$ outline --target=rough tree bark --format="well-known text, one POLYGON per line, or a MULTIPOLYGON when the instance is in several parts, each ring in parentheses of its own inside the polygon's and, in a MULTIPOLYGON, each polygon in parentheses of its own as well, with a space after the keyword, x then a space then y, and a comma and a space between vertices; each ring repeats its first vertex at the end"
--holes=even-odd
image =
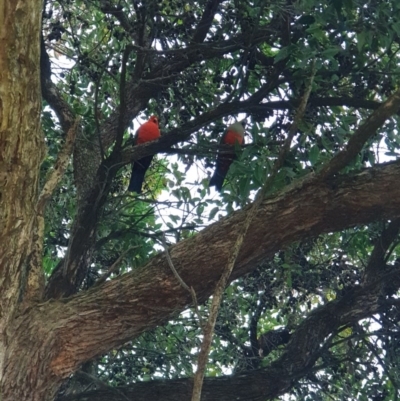
MULTIPOLYGON (((187 307, 191 301, 190 294, 183 290, 172 274, 163 255, 159 255, 151 260, 147 266, 67 299, 35 304, 14 319, 14 337, 10 350, 19 369, 19 374, 13 375, 13 399, 45 399, 44 395, 51 399, 61 381, 72 373, 84 362, 108 350, 136 337, 145 331, 163 323, 187 307), (35 347, 34 358, 29 350, 33 338, 35 347), (25 395, 28 389, 35 397, 25 395)), ((353 177, 339 178, 326 183, 315 181, 306 182, 263 203, 247 236, 232 275, 233 279, 254 269, 259 261, 272 255, 286 244, 296 240, 383 218, 391 218, 400 215, 400 189, 396 184, 400 177, 400 162, 371 169, 353 177), (387 197, 380 196, 385 190, 387 197)), ((171 256, 180 275, 189 285, 193 285, 200 301, 204 301, 212 292, 225 260, 236 237, 235 233, 247 214, 245 209, 205 229, 198 235, 172 247, 171 256)), ((379 306, 375 297, 369 302, 365 302, 367 294, 376 294, 369 288, 362 288, 356 302, 343 301, 340 305, 348 309, 344 318, 355 319, 376 312, 379 306)), ((284 366, 297 377, 310 362, 307 358, 292 367, 288 356, 284 366)), ((280 386, 275 379, 273 388, 261 390, 263 394, 278 394, 287 388, 288 382, 281 379, 280 386)), ((322 325, 323 330, 319 334, 323 338, 329 325, 322 325)), ((335 312, 331 311, 326 315, 331 323, 335 312)), ((342 321, 334 321, 337 326, 342 321)))
MULTIPOLYGON (((400 285, 400 278, 396 268, 391 271, 386 271, 384 275, 377 275, 374 283, 364 286, 358 286, 341 298, 331 302, 313 311, 308 318, 303 321, 292 336, 292 339, 281 357, 265 368, 230 376, 205 379, 202 394, 202 401, 227 401, 231 400, 246 401, 263 401, 273 399, 289 390, 295 381, 311 372, 327 337, 341 326, 353 324, 364 318, 381 311, 384 304, 382 300, 389 286, 389 292, 400 285)), ((130 399, 137 401, 155 400, 159 401, 190 400, 193 384, 193 379, 189 378, 172 380, 156 380, 144 383, 139 382, 132 385, 116 388, 103 388, 81 394, 62 397, 60 401, 120 401, 130 399)), ((383 265, 379 265, 381 270, 385 270, 383 265)))
MULTIPOLYGON (((39 38, 42 4, 40 0, 25 2, 6 0, 0 2, 0 189, 0 366, 0 400, 22 399, 41 399, 33 396, 32 389, 37 386, 40 372, 34 368, 43 355, 40 351, 43 342, 37 341, 35 347, 31 346, 35 339, 29 337, 25 343, 21 343, 21 335, 24 331, 24 327, 19 326, 17 317, 36 300, 41 299, 43 291, 44 279, 40 256, 41 247, 39 226, 36 214, 36 205, 38 194, 39 167, 44 155, 44 142, 40 124, 41 100, 39 73, 39 38), (17 385, 16 379, 18 375, 25 376, 22 385, 17 385), (30 358, 31 364, 27 363, 30 358)), ((39 327, 34 333, 40 333, 39 327)))
MULTIPOLYGON (((191 303, 190 295, 180 287, 171 272, 163 255, 157 256, 141 269, 66 299, 43 301, 43 275, 40 257, 42 240, 37 213, 39 167, 44 154, 43 138, 40 128, 39 35, 42 1, 19 2, 14 0, 1 0, 0 6, 0 269, 0 400, 40 401, 53 399, 62 380, 78 369, 82 363, 123 343, 165 322, 187 307, 191 303)), ((307 180, 263 203, 254 222, 250 228, 231 278, 236 278, 254 269, 260 261, 272 255, 285 245, 297 240, 384 218, 393 218, 400 215, 400 163, 394 163, 365 171, 355 176, 324 181, 307 180)), ((207 228, 197 236, 178 244, 171 249, 171 256, 182 278, 195 289, 201 303, 211 294, 246 214, 245 209, 207 228)), ((333 320, 336 326, 378 311, 377 294, 385 284, 383 278, 381 285, 359 289, 352 300, 338 301, 320 317, 331 322, 339 307, 344 311, 343 318, 333 320)), ((314 360, 308 355, 293 365, 287 353, 282 366, 274 365, 271 370, 254 373, 262 379, 267 374, 274 378, 269 388, 261 388, 261 396, 279 394, 287 388, 283 373, 290 372, 296 378, 314 360)), ((325 337, 329 326, 322 325, 317 338, 325 337)), ((177 58, 175 66, 187 63, 177 58)), ((215 390, 205 388, 205 397, 215 390)), ((306 352, 312 344, 301 344, 306 352)), ((228 112, 231 105, 215 114, 228 112)))

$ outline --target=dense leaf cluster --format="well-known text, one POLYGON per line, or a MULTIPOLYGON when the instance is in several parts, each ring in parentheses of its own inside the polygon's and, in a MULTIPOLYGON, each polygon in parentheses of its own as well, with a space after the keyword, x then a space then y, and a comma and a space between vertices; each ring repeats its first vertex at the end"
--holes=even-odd
MULTIPOLYGON (((82 117, 82 132, 71 164, 47 212, 45 263, 46 274, 55 276, 71 238, 89 238, 78 230, 86 224, 95 235, 85 245, 85 251, 71 249, 80 271, 73 293, 92 286, 104 273, 112 278, 141 265, 160 248, 163 231, 172 243, 191 236, 213 220, 250 202, 274 166, 309 80, 313 58, 316 72, 306 111, 287 157, 268 193, 275 194, 311 173, 316 173, 338 152, 345 148, 354 131, 399 85, 400 3, 392 0, 362 2, 355 0, 250 1, 110 0, 48 0, 43 7, 43 41, 50 57, 53 81, 74 114, 82 117), (137 126, 152 114, 159 115, 164 141, 156 150, 159 154, 146 179, 144 196, 140 197, 126 193, 130 162, 137 157, 130 138, 137 126), (208 178, 215 163, 219 140, 228 122, 246 118, 248 138, 231 170, 220 198, 208 189, 208 178), (84 196, 93 201, 94 214, 88 217, 84 196), (91 199, 89 194, 103 184, 104 188, 91 199), (99 158, 93 175, 89 165, 99 158)), ((300 323, 315 309, 347 294, 363 280, 365 267, 389 222, 380 222, 297 242, 254 267, 253 273, 230 284, 218 320, 207 373, 211 377, 263 368, 276 359, 300 323)), ((313 366, 293 383, 290 393, 294 400, 356 399, 393 400, 400 387, 398 309, 388 302, 382 313, 332 333, 320 347, 320 356, 313 366)), ((201 332, 195 312, 187 310, 173 321, 90 363, 86 370, 112 387, 157 378, 171 379, 192 376, 201 332)), ((399 155, 400 142, 397 130, 398 116, 394 116, 365 143, 362 150, 340 173, 349 174, 399 155)), ((43 167, 43 178, 60 150, 65 128, 48 109, 55 106, 44 91, 46 103, 42 118, 48 151, 43 167)), ((394 268, 399 249, 396 235, 387 248, 382 269, 394 268)), ((63 390, 70 394, 80 376, 68 383, 63 390)), ((200 313, 207 317, 208 305, 200 305, 200 313)), ((86 389, 100 388, 95 380, 86 389)), ((392 294, 384 294, 386 301, 395 299, 392 294)))

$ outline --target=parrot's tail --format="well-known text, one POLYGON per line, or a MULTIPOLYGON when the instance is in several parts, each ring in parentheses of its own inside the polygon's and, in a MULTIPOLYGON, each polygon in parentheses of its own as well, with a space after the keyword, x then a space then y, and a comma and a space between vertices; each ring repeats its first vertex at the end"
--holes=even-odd
POLYGON ((128 188, 128 191, 135 192, 139 194, 142 192, 142 185, 144 180, 145 174, 151 163, 153 155, 141 159, 133 163, 132 171, 130 181, 128 188))
POLYGON ((210 180, 209 187, 214 186, 215 186, 218 191, 221 191, 225 177, 225 175, 221 174, 217 169, 214 174, 210 180))
POLYGON ((134 166, 133 168, 128 189, 128 191, 135 192, 139 194, 142 192, 142 185, 144 180, 145 172, 143 169, 136 169, 134 166))

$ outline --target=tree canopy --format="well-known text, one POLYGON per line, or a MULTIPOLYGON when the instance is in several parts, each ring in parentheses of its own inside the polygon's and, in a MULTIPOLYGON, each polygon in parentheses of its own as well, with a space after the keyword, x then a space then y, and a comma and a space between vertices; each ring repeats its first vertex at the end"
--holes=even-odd
POLYGON ((0 399, 44 401, 139 400, 190 400, 199 350, 216 285, 243 238, 217 317, 202 393, 202 401, 247 400, 397 400, 400 392, 399 316, 400 206, 400 140, 397 127, 400 104, 400 3, 394 0, 266 1, 55 0, 23 2, 1 0, 0 5, 0 288, 0 399), (246 144, 233 146, 236 156, 220 194, 208 186, 218 156, 233 153, 220 140, 228 125, 237 121, 246 121, 246 144), (127 191, 133 161, 155 154, 140 194, 127 191), (134 138, 136 129, 153 115, 159 118, 161 139, 136 146, 134 138))

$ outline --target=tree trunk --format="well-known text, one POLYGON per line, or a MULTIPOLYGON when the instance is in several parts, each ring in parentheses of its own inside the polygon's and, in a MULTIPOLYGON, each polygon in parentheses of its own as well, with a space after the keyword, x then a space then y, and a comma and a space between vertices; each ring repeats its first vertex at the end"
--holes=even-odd
POLYGON ((41 248, 38 221, 35 209, 37 200, 39 169, 44 153, 44 142, 40 126, 41 100, 39 74, 39 35, 41 20, 42 2, 38 0, 29 1, 1 0, 0 5, 0 204, 0 371, 1 400, 40 400, 42 396, 37 397, 33 390, 38 384, 40 352, 33 351, 31 345, 35 339, 23 338, 25 323, 21 317, 15 318, 35 299, 41 299, 44 279, 41 266, 35 256, 41 248), (37 369, 29 369, 33 366, 27 362, 36 354, 32 362, 37 369), (17 372, 22 380, 15 381, 17 372))
MULTIPOLYGON (((0 401, 35 401, 52 400, 62 380, 77 370, 82 363, 128 341, 174 317, 191 303, 190 294, 181 288, 169 269, 164 254, 158 255, 142 268, 67 299, 43 302, 43 287, 44 277, 41 264, 43 225, 42 218, 37 211, 39 170, 44 153, 44 143, 40 125, 41 94, 40 89, 40 33, 42 2, 38 0, 28 1, 0 0, 0 370, 0 401)), ((384 218, 400 216, 400 163, 393 163, 350 177, 333 179, 329 182, 310 181, 291 188, 264 202, 246 237, 231 279, 236 278, 254 269, 259 262, 272 255, 283 246, 300 239, 384 218)), ((204 230, 200 234, 171 247, 170 254, 183 280, 194 287, 200 303, 210 296, 246 215, 246 210, 237 212, 204 230)), ((270 387, 261 389, 252 399, 265 399, 266 395, 278 396, 290 386, 284 373, 290 372, 296 379, 311 365, 316 354, 315 346, 331 329, 327 323, 344 324, 379 311, 378 293, 360 288, 356 302, 333 303, 325 316, 327 324, 316 330, 307 320, 303 325, 304 333, 311 333, 310 326, 317 334, 310 340, 301 342, 306 336, 295 338, 282 359, 262 374, 270 378, 270 387), (293 355, 297 356, 296 365, 288 364, 293 355), (334 321, 330 316, 342 316, 334 321), (374 298, 367 303, 369 294, 374 298)), ((207 380, 204 396, 221 390, 212 388, 213 382, 207 380)), ((190 383, 183 390, 190 391, 190 383)), ((178 399, 176 391, 171 399, 178 399)))

